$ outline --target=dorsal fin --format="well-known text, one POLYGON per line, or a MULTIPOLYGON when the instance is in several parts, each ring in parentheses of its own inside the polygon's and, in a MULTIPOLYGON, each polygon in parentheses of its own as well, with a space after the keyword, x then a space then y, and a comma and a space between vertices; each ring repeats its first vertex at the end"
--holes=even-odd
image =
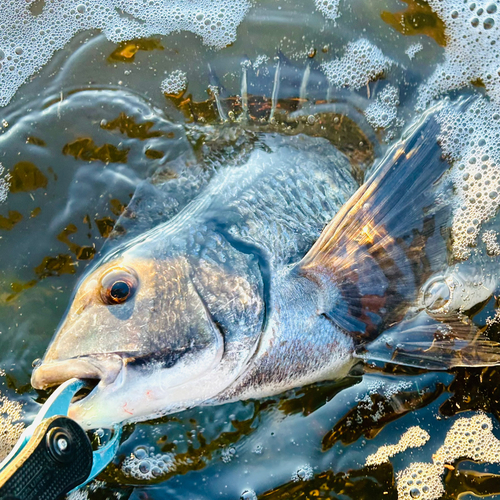
MULTIPOLYGON (((432 272, 414 245, 424 246, 429 239, 434 240, 439 227, 448 222, 448 206, 438 194, 439 189, 444 189, 440 181, 450 165, 443 159, 436 140, 439 133, 439 126, 435 119, 438 109, 432 109, 419 123, 412 127, 401 141, 388 151, 376 170, 332 220, 299 265, 300 273, 316 281, 331 280, 340 290, 348 310, 336 313, 336 307, 324 312, 345 329, 368 340, 379 333, 381 327, 401 317, 401 310, 413 302, 426 273, 432 272)), ((439 253, 446 252, 446 245, 441 241, 435 241, 433 247, 425 250, 439 253)))

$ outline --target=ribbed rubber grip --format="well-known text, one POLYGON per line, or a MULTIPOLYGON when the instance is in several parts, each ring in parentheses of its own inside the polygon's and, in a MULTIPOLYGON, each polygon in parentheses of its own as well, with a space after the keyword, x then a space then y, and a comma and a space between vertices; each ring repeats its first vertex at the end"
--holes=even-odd
POLYGON ((86 480, 90 473, 92 466, 92 450, 90 442, 84 430, 75 421, 63 416, 55 416, 42 422, 35 431, 31 439, 18 455, 0 472, 0 500, 55 500, 61 497, 86 480))

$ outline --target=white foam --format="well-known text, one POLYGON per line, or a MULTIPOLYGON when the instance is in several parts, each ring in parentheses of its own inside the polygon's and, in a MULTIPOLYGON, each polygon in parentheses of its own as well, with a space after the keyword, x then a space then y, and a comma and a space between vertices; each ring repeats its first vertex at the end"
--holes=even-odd
POLYGON ((362 88, 372 81, 379 77, 395 63, 392 60, 384 55, 381 50, 366 39, 362 38, 356 41, 348 43, 343 56, 328 62, 323 63, 321 67, 330 83, 337 87, 349 87, 355 90, 362 88))
POLYGON ((10 174, 5 174, 4 176, 5 169, 1 163, 0 164, 0 203, 4 202, 6 199, 9 191, 10 185, 10 174))
POLYGON ((270 59, 270 57, 264 54, 261 54, 256 57, 252 64, 253 69, 256 70, 262 65, 268 63, 270 59))
POLYGON ((315 0, 315 4, 318 11, 319 11, 328 19, 333 20, 337 19, 340 15, 339 10, 339 0, 315 0))
POLYGON ((489 255, 496 256, 500 255, 500 245, 498 242, 498 235, 495 231, 491 230, 485 230, 482 235, 482 239, 486 246, 487 252, 489 255))
POLYGON ((409 428, 399 439, 398 443, 391 445, 384 445, 379 448, 376 453, 369 455, 366 459, 365 466, 377 465, 385 462, 389 462, 389 459, 397 454, 404 452, 407 448, 415 448, 424 446, 430 438, 430 435, 424 430, 417 426, 409 428))
POLYGON ((454 244, 453 249, 456 258, 467 259, 472 248, 476 243, 481 230, 481 223, 495 216, 500 200, 500 151, 498 147, 498 135, 500 131, 500 111, 495 103, 489 102, 483 98, 477 98, 466 111, 446 106, 439 115, 441 130, 440 142, 444 152, 453 162, 452 175, 455 191, 452 231, 454 244))
MULTIPOLYGON (((78 488, 77 490, 73 490, 67 495, 66 500, 88 500, 90 493, 94 493, 99 490, 104 488, 107 486, 106 482, 98 480, 94 480, 83 487, 78 488)), ((119 492, 115 492, 114 495, 117 500, 122 499, 123 494, 119 492)))
POLYGON ((174 461, 174 456, 170 453, 155 453, 155 447, 150 447, 140 446, 135 449, 133 453, 124 460, 121 467, 123 473, 127 476, 142 480, 156 479, 161 477, 172 471, 176 468, 174 461))
POLYGON ((168 75, 161 83, 161 91, 167 94, 179 94, 185 90, 187 86, 187 78, 186 73, 180 70, 175 70, 168 75))
POLYGON ((71 492, 67 495, 66 500, 88 500, 89 498, 89 491, 85 489, 79 489, 71 492))
POLYGON ((485 415, 479 414, 469 418, 460 418, 453 425, 447 434, 443 444, 432 456, 432 463, 418 462, 397 473, 396 482, 398 493, 398 499, 402 500, 418 498, 422 500, 435 500, 441 497, 445 491, 441 478, 445 470, 446 465, 450 465, 461 459, 468 459, 483 463, 500 463, 500 442, 492 432, 493 425, 491 419, 485 415))
MULTIPOLYGON (((399 89, 391 85, 386 85, 378 95, 375 101, 370 104, 365 110, 364 113, 367 120, 374 129, 386 129, 399 127, 404 124, 403 120, 398 117, 399 95, 399 89)), ((388 134, 388 139, 392 138, 395 134, 395 130, 391 130, 392 134, 388 134)))
POLYGON ((257 496, 254 490, 250 489, 246 488, 248 489, 243 490, 240 496, 240 500, 257 500, 258 497, 257 496))
POLYGON ((405 52, 411 60, 415 57, 415 55, 423 49, 423 47, 422 43, 418 42, 411 45, 407 48, 405 52))
POLYGON ((223 448, 221 454, 221 458, 224 463, 228 463, 235 457, 236 453, 236 451, 234 447, 228 446, 230 447, 223 448))
POLYGON ((23 416, 22 410, 22 406, 19 402, 11 400, 0 393, 0 460, 3 460, 10 452, 18 440, 25 428, 24 424, 21 420, 23 416))
MULTIPOLYGON (((454 256, 460 259, 467 259, 481 234, 482 223, 494 216, 500 204, 500 153, 498 149, 498 137, 500 133, 500 27, 499 7, 494 1, 476 2, 457 0, 429 0, 429 5, 445 24, 446 45, 444 53, 444 62, 438 65, 427 81, 419 87, 416 109, 423 110, 432 100, 449 92, 477 83, 483 84, 488 97, 479 99, 464 113, 451 107, 445 108, 441 114, 441 140, 444 151, 453 162, 452 177, 456 191, 452 227, 454 256)), ((491 237, 482 235, 485 243, 491 242, 491 237)))
POLYGON ((298 467, 296 471, 292 474, 291 479, 291 480, 295 482, 311 480, 314 474, 312 468, 309 464, 305 464, 299 467, 298 467))
POLYGON ((429 79, 419 90, 418 106, 421 110, 433 99, 451 90, 462 88, 476 81, 481 80, 485 87, 489 96, 500 105, 500 76, 498 72, 499 68, 500 40, 500 10, 494 1, 490 0, 483 2, 471 2, 460 0, 428 0, 429 5, 445 24, 446 29, 445 33, 447 43, 444 54, 445 61, 438 65, 429 79))
POLYGON ((38 15, 33 15, 30 8, 34 1, 2 0, 2 7, 0 11, 0 106, 5 106, 11 99, 21 84, 47 63, 55 52, 65 46, 74 35, 83 30, 96 29, 101 30, 110 41, 117 42, 156 35, 167 35, 175 31, 189 31, 202 37, 204 44, 221 49, 236 40, 236 30, 250 7, 250 0, 201 0, 194 2, 187 0, 151 0, 147 2, 140 0, 46 0, 42 12, 38 15))

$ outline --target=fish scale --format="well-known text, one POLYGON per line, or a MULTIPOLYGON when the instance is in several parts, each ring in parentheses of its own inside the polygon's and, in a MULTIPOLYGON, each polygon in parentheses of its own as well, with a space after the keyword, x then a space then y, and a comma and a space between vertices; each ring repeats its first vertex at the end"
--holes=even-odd
POLYGON ((357 186, 350 173, 350 167, 344 156, 322 139, 299 136, 287 138, 274 135, 263 139, 275 149, 273 154, 266 153, 259 149, 254 151, 244 169, 240 168, 236 175, 232 171, 225 174, 232 177, 231 186, 216 203, 213 211, 220 214, 220 218, 226 220, 223 210, 236 211, 242 218, 228 229, 235 237, 265 248, 276 265, 287 263, 304 253, 318 237, 322 229, 357 186))
MULTIPOLYGON (((98 422, 87 411, 92 408, 120 408, 124 419, 141 419, 200 403, 223 402, 255 389, 254 381, 260 378, 269 393, 320 377, 331 370, 331 339, 337 336, 345 355, 353 347, 330 321, 315 314, 320 296, 314 283, 289 273, 289 264, 300 259, 319 236, 323 228, 357 187, 346 158, 325 139, 267 133, 250 137, 251 146, 244 155, 237 148, 225 165, 216 166, 213 161, 208 172, 191 163, 192 157, 188 153, 186 167, 175 163, 173 171, 181 173, 170 181, 141 185, 119 223, 124 227, 123 235, 116 238, 110 251, 88 272, 74 298, 74 303, 34 379, 36 385, 46 384, 48 380, 37 382, 37 378, 48 368, 50 384, 60 375, 78 372, 80 377, 101 378, 99 385, 82 403, 75 403, 72 411, 84 413, 71 416, 87 426, 98 422), (134 300, 108 307, 102 304, 102 281, 109 272, 124 273, 124 280, 138 278, 138 285, 134 300), (298 324, 313 341, 307 356, 301 356, 292 337, 298 324), (287 353, 273 350, 261 351, 273 335, 288 343, 287 353), (285 360, 279 382, 273 379, 268 368, 271 359, 285 360), (295 312, 285 310, 292 297, 297 304, 295 312), (255 378, 251 366, 261 366, 263 372, 255 378), (289 369, 293 363, 304 367, 303 373, 289 369), (299 302, 305 293, 312 297, 301 306, 299 302), (106 401, 104 405, 95 401, 102 393, 106 401), (139 399, 131 402, 129 394, 136 394, 139 399), (144 393, 151 400, 145 404, 142 400, 144 393), (195 180, 191 189, 188 178, 195 180), (201 179, 192 173, 199 170, 201 179)), ((100 415, 97 420, 105 427, 117 417, 100 415)), ((346 355, 336 358, 344 363, 346 355)))
MULTIPOLYGON (((76 292, 68 312, 41 364, 34 369, 32 384, 41 389, 72 377, 100 379, 93 392, 70 407, 69 415, 86 427, 107 427, 122 421, 139 421, 196 406, 272 395, 317 381, 345 376, 359 357, 440 370, 459 365, 486 365, 499 363, 498 344, 487 330, 480 330, 463 312, 491 299, 497 283, 473 261, 450 266, 448 254, 453 186, 447 175, 450 167, 437 142, 439 105, 425 113, 385 155, 364 185, 357 190, 347 159, 325 139, 264 133, 252 137, 245 154, 235 151, 237 160, 214 166, 192 193, 161 223, 161 206, 172 205, 169 195, 142 199, 154 215, 138 214, 142 233, 129 221, 135 237, 112 250, 87 273, 76 292)), ((167 182, 154 187, 172 194, 167 182)))

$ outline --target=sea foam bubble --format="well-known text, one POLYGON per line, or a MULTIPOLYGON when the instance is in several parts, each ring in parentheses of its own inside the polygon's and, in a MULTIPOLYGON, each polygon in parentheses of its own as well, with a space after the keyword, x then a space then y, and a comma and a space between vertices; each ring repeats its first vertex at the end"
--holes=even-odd
POLYGON ((250 7, 249 0, 202 0, 195 2, 188 0, 151 0, 147 2, 139 0, 45 0, 41 13, 34 10, 38 3, 33 0, 22 2, 15 0, 4 0, 0 12, 0 106, 5 106, 12 98, 19 87, 50 60, 55 51, 65 46, 76 33, 86 30, 95 29, 102 31, 110 41, 117 42, 156 35, 167 35, 175 31, 189 31, 203 38, 203 43, 215 48, 222 48, 236 40, 236 30, 250 7))
POLYGON ((398 107, 400 103, 399 98, 399 92, 398 88, 392 85, 386 85, 377 96, 375 101, 368 105, 364 112, 365 115, 370 125, 375 129, 392 129, 388 135, 388 139, 394 138, 395 133, 394 128, 401 127, 404 123, 402 119, 398 117, 398 107))
POLYGON ((340 15, 339 10, 339 0, 315 0, 315 4, 318 11, 319 11, 328 19, 333 20, 337 19, 340 15))
POLYGON ((470 418, 459 418, 452 426, 448 432, 443 444, 432 455, 432 463, 416 462, 396 474, 396 482, 398 494, 398 499, 403 500, 417 498, 421 500, 436 500, 444 494, 444 486, 441 478, 447 468, 455 468, 451 465, 458 460, 468 459, 482 463, 500 463, 500 442, 492 432, 493 427, 491 419, 483 414, 477 414, 470 418))
POLYGON ((182 93, 186 89, 187 85, 187 78, 186 73, 181 70, 175 70, 170 73, 161 83, 161 91, 166 94, 175 95, 182 93))
POLYGON ((500 21, 498 5, 494 1, 429 0, 429 5, 445 24, 446 45, 444 52, 444 62, 438 64, 430 77, 419 87, 416 109, 423 110, 435 99, 450 92, 474 85, 484 88, 485 96, 478 96, 465 110, 446 104, 439 117, 441 128, 440 142, 444 152, 452 164, 451 176, 455 187, 455 193, 452 227, 454 257, 463 260, 467 259, 480 238, 492 243, 492 234, 482 235, 482 224, 495 216, 500 204, 500 153, 497 148, 500 135, 500 21))
POLYGON ((123 461, 121 469, 126 476, 142 480, 148 480, 161 477, 176 469, 172 453, 156 453, 154 447, 139 446, 123 461))
POLYGON ((362 38, 356 41, 348 43, 343 56, 324 63, 321 66, 330 84, 337 87, 348 87, 354 90, 358 90, 379 77, 394 64, 394 61, 384 55, 380 48, 373 44, 367 39, 362 38))

